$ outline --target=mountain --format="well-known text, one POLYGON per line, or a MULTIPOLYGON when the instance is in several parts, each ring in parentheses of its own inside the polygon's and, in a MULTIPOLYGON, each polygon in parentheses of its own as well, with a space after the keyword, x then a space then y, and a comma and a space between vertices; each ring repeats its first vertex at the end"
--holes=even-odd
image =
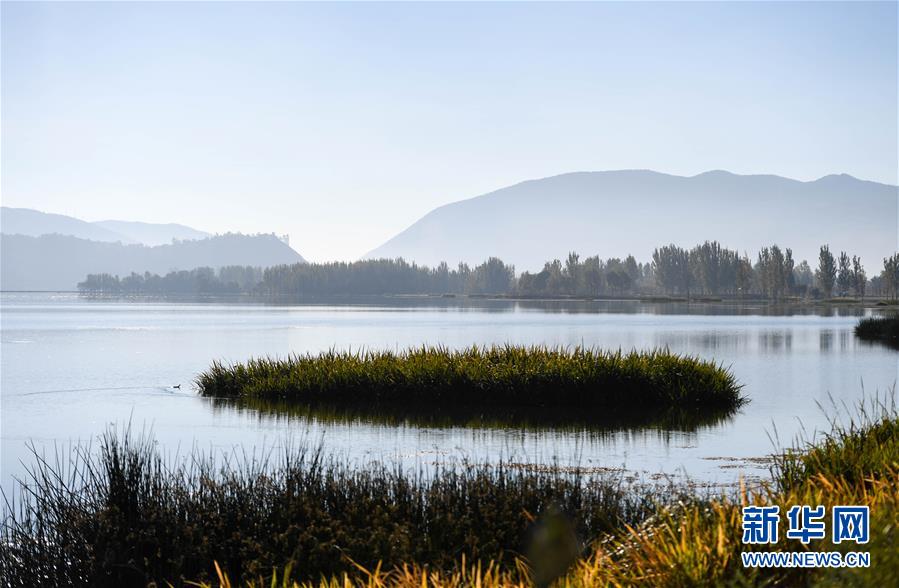
POLYGON ((114 220, 89 222, 68 216, 21 208, 1 207, 0 212, 0 231, 4 234, 17 234, 31 236, 54 234, 67 235, 90 240, 105 242, 121 242, 127 244, 137 243, 152 246, 171 243, 173 239, 182 240, 204 239, 212 235, 186 226, 172 223, 162 224, 114 220))
POLYGON ((186 241, 153 247, 94 241, 61 234, 51 234, 38 237, 16 234, 3 234, 0 246, 0 287, 4 290, 71 290, 90 273, 107 273, 122 276, 135 272, 166 273, 173 270, 187 270, 204 266, 216 268, 228 265, 268 266, 304 262, 302 257, 274 235, 254 235, 228 234, 195 241, 186 241))
POLYGON ((174 223, 160 224, 130 221, 107 220, 92 223, 93 225, 101 227, 126 237, 135 242, 151 246, 168 244, 174 240, 195 240, 208 238, 212 234, 197 230, 187 226, 174 223))
POLYGON ((370 253, 364 258, 403 258, 432 266, 442 261, 476 263, 492 255, 514 264, 519 271, 540 269, 546 260, 565 257, 569 251, 609 258, 632 254, 639 260, 649 260, 655 247, 671 243, 686 247, 708 240, 718 240, 725 246, 754 254, 760 247, 774 243, 792 248, 795 260, 807 259, 814 267, 820 244, 830 243, 831 249, 861 256, 872 275, 884 257, 897 250, 897 187, 834 174, 809 183, 772 175, 738 175, 718 170, 686 178, 645 170, 578 172, 519 183, 484 195, 439 207, 370 253))
POLYGON ((16 234, 36 237, 41 235, 50 234, 70 235, 78 238, 104 242, 134 243, 136 241, 108 228, 68 216, 58 214, 46 213, 31 209, 21 208, 1 207, 0 212, 0 231, 4 234, 16 234))

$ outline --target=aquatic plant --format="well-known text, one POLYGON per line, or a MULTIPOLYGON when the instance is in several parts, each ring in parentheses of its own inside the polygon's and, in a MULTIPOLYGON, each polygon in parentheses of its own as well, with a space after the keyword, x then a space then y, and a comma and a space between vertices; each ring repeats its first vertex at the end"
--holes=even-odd
POLYGON ((855 409, 855 413, 846 423, 831 419, 832 430, 813 440, 799 440, 794 446, 774 456, 775 479, 783 491, 788 491, 806 484, 812 478, 823 476, 844 480, 856 485, 862 485, 892 474, 899 466, 899 408, 896 404, 895 388, 883 397, 874 397, 860 403, 855 409))
POLYGON ((865 340, 882 342, 893 347, 899 348, 899 316, 882 316, 880 317, 871 317, 863 319, 856 325, 854 331, 856 336, 865 340))
POLYGON ((893 402, 874 403, 815 443, 801 441, 777 455, 773 483, 714 498, 698 496, 685 488, 635 488, 577 473, 478 466, 439 470, 427 478, 380 467, 352 470, 309 449, 287 452, 280 463, 231 462, 215 468, 208 457, 196 456, 185 465, 166 464, 147 439, 106 435, 97 455, 79 450, 70 473, 39 460, 16 512, 6 520, 0 540, 0 574, 5 586, 143 586, 154 580, 212 588, 280 586, 284 588, 467 586, 493 587, 532 586, 536 572, 523 547, 533 522, 554 503, 569 518, 585 548, 560 579, 563 586, 698 586, 703 585, 887 586, 899 573, 895 544, 899 530, 899 415, 893 402), (743 568, 740 553, 747 550, 851 549, 823 542, 806 546, 782 537, 773 545, 748 546, 741 543, 741 507, 750 504, 781 506, 782 512, 794 504, 859 504, 872 508, 869 569, 743 568))
MULTIPOLYGON (((773 473, 775 483, 710 500, 687 496, 661 504, 655 514, 636 525, 628 525, 597 541, 559 580, 558 585, 573 587, 650 585, 664 587, 723 585, 742 586, 892 586, 899 575, 899 459, 899 414, 894 401, 875 401, 859 409, 857 417, 846 424, 834 423, 833 431, 817 443, 799 440, 792 448, 779 454, 773 473), (871 540, 863 546, 831 546, 828 541, 807 546, 785 539, 782 533, 777 544, 753 546, 742 544, 742 506, 751 505, 778 505, 782 512, 796 504, 825 505, 828 510, 836 505, 868 505, 871 510, 871 540), (870 554, 872 566, 859 568, 743 568, 740 553, 746 551, 847 550, 860 548, 870 554)), ((441 569, 410 562, 397 566, 359 566, 354 572, 307 581, 292 580, 289 566, 279 577, 245 581, 238 585, 253 588, 271 585, 286 588, 376 587, 391 588, 479 586, 483 588, 505 588, 533 586, 533 571, 529 562, 518 557, 512 565, 499 562, 473 562, 462 559, 451 569, 441 569)), ((237 588, 217 566, 217 583, 200 583, 201 588, 237 588)))
POLYGON ((494 465, 450 463, 412 471, 372 463, 359 465, 325 458, 319 449, 302 445, 256 459, 234 454, 217 463, 210 455, 196 452, 185 460, 164 459, 150 437, 111 432, 102 437, 96 452, 83 445, 53 462, 38 458, 0 530, 0 577, 2 586, 143 586, 210 578, 215 560, 235 578, 266 576, 290 560, 295 574, 307 579, 357 570, 353 562, 370 567, 413 561, 449 570, 463 553, 472 561, 514 563, 515 557, 525 551, 529 527, 552 504, 577 523, 576 532, 586 543, 623 526, 636 524, 652 514, 658 502, 675 499, 677 492, 663 486, 636 489, 621 483, 620 476, 560 468, 524 468, 507 462, 494 465))
POLYGON ((737 381, 727 368, 698 358, 678 355, 665 350, 609 352, 579 347, 567 348, 505 346, 452 350, 442 347, 420 347, 397 353, 389 351, 327 352, 316 355, 293 355, 285 359, 260 358, 228 365, 216 362, 195 381, 200 394, 208 397, 255 399, 302 404, 399 411, 436 410, 446 407, 476 415, 481 409, 523 407, 551 410, 582 418, 585 410, 613 411, 624 420, 636 414, 646 423, 673 411, 711 416, 731 413, 744 402, 737 381))

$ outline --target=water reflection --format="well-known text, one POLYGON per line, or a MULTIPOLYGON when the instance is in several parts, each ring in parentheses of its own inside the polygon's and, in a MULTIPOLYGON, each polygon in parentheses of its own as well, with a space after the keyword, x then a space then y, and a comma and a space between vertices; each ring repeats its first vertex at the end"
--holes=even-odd
POLYGON ((831 329, 821 330, 819 334, 819 349, 822 351, 828 351, 832 350, 833 346, 833 342, 837 333, 831 329))
POLYGON ((781 331, 768 331, 759 333, 758 337, 760 349, 768 352, 775 351, 790 351, 792 347, 792 333, 788 331, 779 330, 781 331))
POLYGON ((656 335, 654 341, 656 347, 671 349, 699 349, 709 352, 723 351, 734 352, 752 348, 750 334, 746 332, 728 331, 713 332, 705 331, 688 331, 686 332, 667 332, 656 335))
POLYGON ((865 307, 854 304, 829 304, 805 302, 779 303, 763 300, 680 301, 646 297, 642 299, 602 299, 580 298, 535 299, 505 297, 400 295, 396 296, 334 296, 326 298, 281 299, 275 298, 261 298, 245 295, 179 295, 127 296, 80 294, 76 297, 85 302, 107 303, 114 302, 206 304, 212 303, 252 305, 266 307, 302 306, 307 307, 364 307, 369 310, 381 308, 387 310, 471 311, 493 313, 512 313, 524 311, 534 311, 543 313, 582 314, 600 313, 615 314, 689 315, 722 316, 760 316, 783 317, 789 316, 860 317, 871 313, 865 307))
POLYGON ((720 426, 730 421, 739 410, 702 411, 672 410, 656 411, 642 406, 629 411, 619 409, 609 412, 589 412, 573 413, 570 409, 551 407, 456 407, 449 409, 442 406, 438 412, 426 406, 409 405, 374 408, 366 405, 348 406, 309 405, 293 402, 282 402, 259 399, 233 399, 211 398, 210 402, 214 411, 228 411, 249 412, 271 420, 296 420, 298 424, 341 425, 361 424, 384 427, 412 427, 438 429, 458 428, 531 432, 584 433, 589 437, 600 438, 624 431, 656 430, 677 433, 694 433, 720 426))
POLYGON ((287 307, 235 298, 219 304, 188 297, 174 304, 155 300, 87 300, 72 294, 2 294, 0 485, 5 489, 34 460, 26 445, 32 441, 52 455, 54 444, 93 439, 111 423, 151 426, 161 447, 173 452, 196 445, 230 451, 236 448, 268 447, 296 434, 323 441, 329 452, 361 460, 426 455, 460 455, 487 461, 514 454, 529 463, 582 461, 586 465, 670 474, 684 471, 701 480, 729 482, 748 472, 753 460, 772 453, 772 431, 786 444, 802 431, 830 430, 830 422, 818 406, 832 397, 841 405, 853 406, 865 392, 890 389, 899 377, 896 350, 859 340, 851 332, 863 310, 857 307, 706 303, 642 303, 635 301, 528 301, 469 299, 403 299, 331 300, 287 307), (320 352, 329 349, 399 349, 425 343, 457 348, 496 344, 583 346, 626 351, 666 347, 672 352, 697 356, 731 368, 750 401, 735 416, 711 423, 665 424, 634 420, 609 422, 588 418, 561 428, 550 415, 515 415, 519 422, 510 424, 502 415, 484 415, 468 420, 445 414, 375 415, 286 414, 278 410, 217 405, 192 393, 189 383, 214 360, 243 361, 250 357, 320 352))
POLYGON ((841 351, 849 349, 853 346, 856 341, 854 334, 849 330, 840 332, 838 338, 841 351))
POLYGON ((857 344, 862 347, 878 347, 887 348, 895 350, 899 350, 899 341, 895 340, 868 340, 858 339, 857 344))

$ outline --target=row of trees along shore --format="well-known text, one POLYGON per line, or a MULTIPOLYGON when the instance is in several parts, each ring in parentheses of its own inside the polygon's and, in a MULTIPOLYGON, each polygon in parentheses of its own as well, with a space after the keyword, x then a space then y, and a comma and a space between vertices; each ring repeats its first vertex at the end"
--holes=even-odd
POLYGON ((77 286, 81 292, 120 294, 248 294, 277 297, 312 297, 342 295, 419 294, 514 295, 528 297, 565 296, 592 297, 612 296, 747 297, 773 299, 796 298, 820 299, 873 296, 899 298, 899 253, 884 259, 881 272, 869 279, 860 257, 841 252, 836 256, 827 245, 821 247, 814 270, 807 261, 795 262, 791 249, 773 245, 761 249, 754 261, 749 256, 708 241, 689 250, 671 244, 654 250, 651 262, 639 263, 634 257, 602 259, 598 256, 582 258, 572 251, 565 260, 548 261, 541 271, 516 274, 514 267, 494 257, 474 267, 461 263, 452 269, 445 262, 433 268, 398 259, 283 265, 266 268, 235 266, 172 272, 164 276, 133 273, 123 278, 106 274, 91 274, 77 286))

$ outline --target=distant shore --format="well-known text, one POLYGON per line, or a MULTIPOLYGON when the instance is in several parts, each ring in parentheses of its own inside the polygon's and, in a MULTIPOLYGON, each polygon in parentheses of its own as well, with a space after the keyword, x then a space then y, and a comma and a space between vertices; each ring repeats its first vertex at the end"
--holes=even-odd
POLYGON ((360 300, 481 300, 555 302, 631 302, 651 304, 677 303, 682 304, 717 304, 734 306, 757 305, 769 306, 826 307, 830 306, 872 308, 899 307, 899 299, 842 297, 819 299, 788 297, 777 300, 756 296, 739 297, 698 295, 689 297, 664 295, 635 295, 603 296, 484 294, 343 294, 327 296, 286 296, 243 293, 220 293, 216 294, 180 292, 141 294, 92 293, 75 290, 0 290, 1 294, 73 294, 88 299, 129 300, 160 300, 183 299, 216 301, 225 300, 244 300, 258 302, 291 303, 360 300))

